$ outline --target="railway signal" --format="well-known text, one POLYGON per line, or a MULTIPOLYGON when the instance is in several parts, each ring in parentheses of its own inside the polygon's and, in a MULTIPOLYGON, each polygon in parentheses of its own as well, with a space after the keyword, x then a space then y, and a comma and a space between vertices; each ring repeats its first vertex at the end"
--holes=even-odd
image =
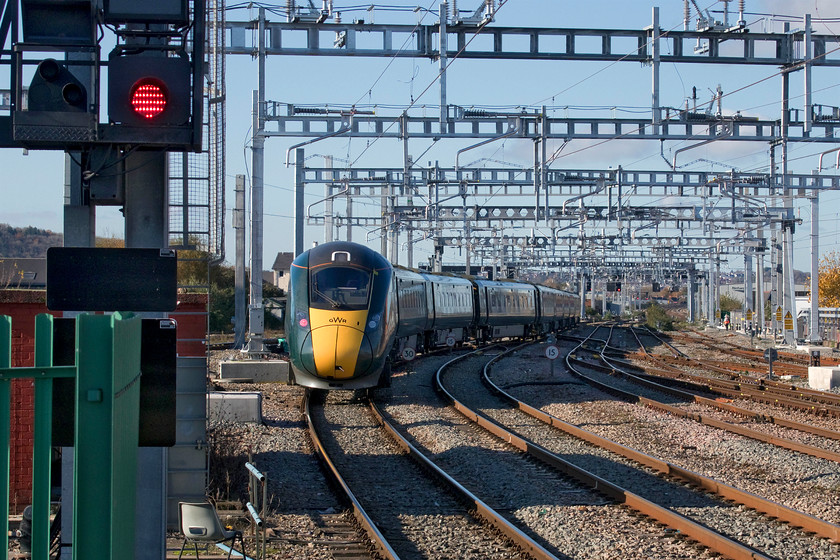
POLYGON ((764 358, 768 361, 769 367, 768 379, 773 379, 773 362, 778 359, 778 351, 774 348, 769 348, 764 351, 764 358))
POLYGON ((87 87, 69 70, 66 62, 61 62, 53 58, 47 58, 40 61, 29 84, 26 106, 19 100, 13 115, 13 138, 23 145, 37 147, 60 142, 75 144, 88 142, 94 137, 96 112, 90 102, 87 87))
POLYGON ((29 87, 28 98, 28 106, 30 111, 60 112, 87 112, 87 91, 80 81, 71 74, 67 68, 52 58, 48 58, 39 63, 29 87))
POLYGON ((110 123, 130 126, 155 128, 162 127, 180 127, 191 124, 192 92, 190 81, 191 67, 189 60, 184 57, 158 57, 141 55, 114 56, 109 62, 108 95, 108 111, 110 123))

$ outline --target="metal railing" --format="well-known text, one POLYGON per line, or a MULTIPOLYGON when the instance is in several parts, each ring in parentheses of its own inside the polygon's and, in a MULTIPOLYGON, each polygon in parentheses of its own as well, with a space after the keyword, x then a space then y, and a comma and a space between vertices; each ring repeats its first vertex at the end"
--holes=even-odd
POLYGON ((255 560, 266 559, 266 524, 264 520, 266 514, 267 504, 267 488, 268 484, 266 475, 258 470, 252 463, 246 461, 245 465, 249 472, 249 482, 248 487, 250 500, 246 505, 253 522, 252 528, 255 539, 255 543, 256 549, 255 560))
MULTIPOLYGON (((35 319, 35 355, 33 367, 11 367, 11 317, 0 315, 0 476, 5 477, 0 485, 0 506, 9 511, 10 444, 11 440, 11 380, 16 379, 34 379, 34 412, 32 486, 31 557, 36 560, 48 560, 50 550, 50 512, 53 381, 59 378, 75 379, 74 460, 75 499, 73 514, 73 558, 129 559, 134 557, 136 478, 140 383, 141 319, 125 319, 120 315, 80 315, 76 321, 76 364, 71 366, 53 366, 54 324, 52 315, 40 314, 35 319)), ((0 545, 8 552, 8 515, 3 514, 0 529, 0 545)))

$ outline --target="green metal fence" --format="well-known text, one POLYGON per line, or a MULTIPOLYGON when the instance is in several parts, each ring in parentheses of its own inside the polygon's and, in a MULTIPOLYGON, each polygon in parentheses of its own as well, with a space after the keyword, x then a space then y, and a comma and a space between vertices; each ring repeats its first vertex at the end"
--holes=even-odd
POLYGON ((48 560, 50 541, 50 499, 53 379, 64 377, 75 378, 74 459, 73 558, 134 559, 134 533, 140 376, 141 320, 120 315, 80 315, 76 322, 76 366, 53 366, 53 317, 44 313, 35 319, 35 363, 33 367, 11 368, 11 319, 0 315, 0 475, 5 476, 0 487, 0 504, 6 504, 2 530, 3 551, 8 551, 9 472, 11 379, 34 379, 33 487, 32 496, 32 559, 48 560))

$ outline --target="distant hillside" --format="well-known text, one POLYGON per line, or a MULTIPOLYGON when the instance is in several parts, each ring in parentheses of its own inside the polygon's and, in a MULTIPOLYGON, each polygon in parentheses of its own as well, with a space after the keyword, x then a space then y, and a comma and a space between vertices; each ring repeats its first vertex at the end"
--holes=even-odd
POLYGON ((43 230, 33 227, 18 228, 12 227, 7 224, 0 224, 0 257, 13 258, 41 258, 46 257, 47 249, 52 246, 63 246, 63 235, 47 230, 43 230))

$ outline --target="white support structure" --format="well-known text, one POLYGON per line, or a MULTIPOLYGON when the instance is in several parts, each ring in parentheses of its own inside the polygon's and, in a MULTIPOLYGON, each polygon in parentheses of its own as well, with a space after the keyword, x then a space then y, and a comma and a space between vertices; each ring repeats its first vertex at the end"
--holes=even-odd
POLYGON ((811 223, 810 242, 811 257, 810 261, 811 268, 810 291, 811 295, 810 300, 810 324, 808 342, 813 345, 822 344, 822 339, 819 330, 819 221, 819 198, 818 194, 814 194, 810 199, 811 205, 811 223))

